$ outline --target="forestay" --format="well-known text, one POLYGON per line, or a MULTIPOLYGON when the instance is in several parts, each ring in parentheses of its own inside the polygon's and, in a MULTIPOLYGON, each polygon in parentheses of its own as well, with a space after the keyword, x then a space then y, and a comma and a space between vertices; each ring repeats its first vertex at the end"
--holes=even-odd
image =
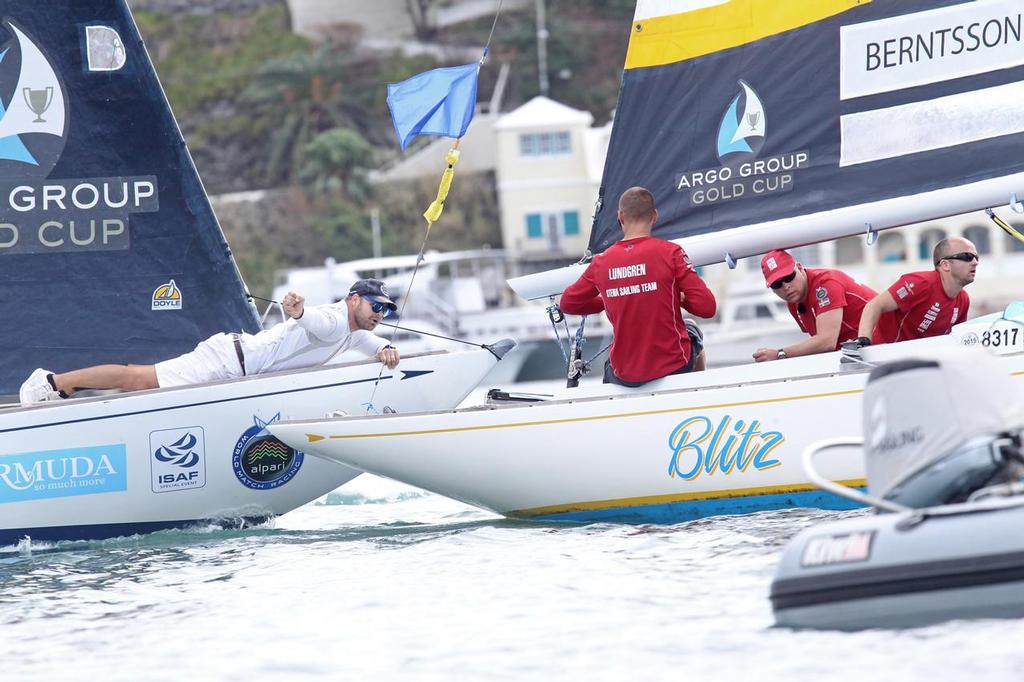
POLYGON ((246 299, 243 284, 125 2, 77 0, 73 2, 6 2, 0 18, 0 287, 0 318, 5 322, 0 341, 0 393, 12 395, 34 366, 60 370, 102 362, 148 363, 190 350, 196 342, 220 330, 259 330, 257 311, 246 299))

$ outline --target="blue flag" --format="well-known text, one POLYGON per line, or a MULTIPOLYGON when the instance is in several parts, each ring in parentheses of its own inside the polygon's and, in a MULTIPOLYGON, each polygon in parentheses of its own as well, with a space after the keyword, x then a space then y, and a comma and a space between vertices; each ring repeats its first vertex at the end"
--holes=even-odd
POLYGON ((396 133, 404 150, 416 135, 446 136, 458 139, 464 135, 473 117, 476 103, 479 63, 473 63, 459 66, 434 69, 414 76, 397 84, 389 84, 387 101, 396 133))

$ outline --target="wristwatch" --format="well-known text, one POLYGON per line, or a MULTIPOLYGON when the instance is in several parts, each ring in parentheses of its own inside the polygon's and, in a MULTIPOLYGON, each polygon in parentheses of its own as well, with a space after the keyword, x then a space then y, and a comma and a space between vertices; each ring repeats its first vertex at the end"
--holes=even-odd
POLYGON ((777 355, 777 359, 782 360, 780 359, 785 359, 787 358, 787 354, 785 353, 784 349, 778 349, 777 355))

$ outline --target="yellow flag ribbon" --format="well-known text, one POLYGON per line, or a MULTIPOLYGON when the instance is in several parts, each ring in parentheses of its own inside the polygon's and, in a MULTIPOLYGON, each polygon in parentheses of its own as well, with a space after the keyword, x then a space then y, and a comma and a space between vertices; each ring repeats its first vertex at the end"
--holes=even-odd
POLYGON ((458 162, 460 155, 458 148, 459 140, 457 140, 454 145, 448 152, 446 156, 446 161, 448 165, 442 176, 438 189, 436 197, 427 209, 423 215, 428 222, 431 225, 439 220, 444 208, 444 204, 449 193, 454 176, 454 167, 458 162))

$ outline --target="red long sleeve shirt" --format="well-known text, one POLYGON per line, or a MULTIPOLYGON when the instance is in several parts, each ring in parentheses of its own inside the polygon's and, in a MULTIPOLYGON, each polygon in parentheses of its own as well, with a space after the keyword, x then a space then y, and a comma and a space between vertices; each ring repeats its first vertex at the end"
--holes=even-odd
POLYGON ((579 280, 566 289, 561 298, 561 308, 566 313, 582 315, 605 311, 616 334, 610 352, 611 365, 616 377, 631 382, 642 382, 668 375, 686 365, 690 358, 691 346, 680 308, 680 293, 684 294, 682 308, 697 316, 707 318, 715 314, 717 305, 714 296, 694 270, 680 246, 654 237, 644 237, 620 241, 595 257, 579 280))
POLYGON ((971 299, 963 289, 952 299, 945 293, 939 273, 933 270, 905 274, 887 289, 897 305, 898 310, 882 314, 873 334, 873 343, 889 343, 941 335, 950 333, 953 325, 966 320, 971 299))

